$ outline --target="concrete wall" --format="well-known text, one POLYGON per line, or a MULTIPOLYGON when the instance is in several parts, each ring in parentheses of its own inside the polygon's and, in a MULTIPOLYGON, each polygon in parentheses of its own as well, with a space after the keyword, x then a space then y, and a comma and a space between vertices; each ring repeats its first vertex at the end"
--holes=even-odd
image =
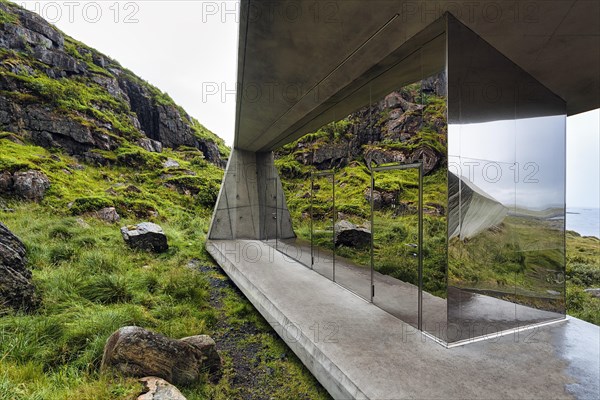
POLYGON ((257 153, 237 149, 233 149, 226 170, 213 215, 208 239, 217 240, 248 239, 266 240, 278 238, 290 238, 295 237, 280 178, 274 164, 273 152, 257 153))

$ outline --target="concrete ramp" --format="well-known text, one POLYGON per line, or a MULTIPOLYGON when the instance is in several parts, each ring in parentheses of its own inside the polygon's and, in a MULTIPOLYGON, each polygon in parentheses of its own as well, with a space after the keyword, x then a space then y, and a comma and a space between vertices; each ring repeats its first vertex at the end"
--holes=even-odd
POLYGON ((600 327, 572 318, 548 326, 540 326, 503 336, 491 335, 488 339, 453 348, 444 347, 410 326, 262 242, 254 240, 210 240, 206 245, 208 251, 281 337, 335 399, 574 399, 600 399, 600 327))

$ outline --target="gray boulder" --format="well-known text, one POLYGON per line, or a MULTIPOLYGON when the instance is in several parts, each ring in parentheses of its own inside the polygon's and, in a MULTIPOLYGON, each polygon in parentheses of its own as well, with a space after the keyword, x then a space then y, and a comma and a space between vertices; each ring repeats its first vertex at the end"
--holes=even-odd
POLYGON ((13 173, 13 192, 18 196, 28 200, 37 201, 41 200, 44 196, 46 191, 50 188, 50 182, 47 176, 38 171, 29 170, 31 171, 19 172, 13 173))
POLYGON ((139 380, 144 384, 144 393, 139 396, 136 400, 187 400, 176 387, 163 379, 156 377, 146 377, 139 380))
POLYGON ((24 244, 4 225, 0 222, 0 308, 7 307, 17 310, 23 310, 27 311, 35 309, 39 304, 38 298, 36 297, 35 288, 31 281, 31 273, 26 267, 26 250, 24 244))
POLYGON ((361 248, 369 246, 371 241, 371 233, 367 228, 359 227, 346 220, 340 220, 335 225, 335 233, 334 238, 335 246, 339 246, 343 245, 348 247, 361 248))
POLYGON ((124 226, 120 229, 124 240, 130 247, 140 249, 157 252, 165 252, 168 248, 167 238, 162 229, 159 225, 149 222, 143 222, 137 225, 124 226))
POLYGON ((161 142, 148 138, 142 138, 138 140, 138 145, 147 151, 152 152, 160 153, 163 151, 163 147, 161 142))
POLYGON ((155 376, 166 380, 176 385, 191 385, 197 382, 203 373, 208 372, 214 380, 220 378, 221 360, 217 352, 215 343, 210 337, 203 335, 191 337, 180 340, 174 339, 134 326, 122 327, 109 337, 105 346, 101 365, 101 369, 113 369, 126 376, 137 377, 155 376))
POLYGON ((50 187, 50 182, 47 176, 39 171, 30 170, 28 171, 15 172, 14 175, 7 171, 0 172, 0 195, 10 196, 32 201, 40 201, 44 196, 46 192, 50 187))
POLYGON ((99 219, 108 223, 114 223, 120 221, 120 217, 115 208, 113 207, 107 207, 102 209, 95 212, 95 216, 99 219))

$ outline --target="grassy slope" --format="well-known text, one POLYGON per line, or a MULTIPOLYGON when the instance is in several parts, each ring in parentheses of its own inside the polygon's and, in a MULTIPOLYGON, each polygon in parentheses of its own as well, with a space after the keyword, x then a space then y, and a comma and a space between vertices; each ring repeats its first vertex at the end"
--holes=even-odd
POLYGON ((600 299, 594 298, 582 289, 591 287, 600 288, 600 240, 594 237, 582 237, 575 232, 567 231, 567 306, 569 314, 593 323, 600 326, 600 299))
POLYGON ((109 335, 121 326, 134 324, 177 338, 204 333, 211 335, 224 345, 225 375, 217 385, 203 382, 192 388, 182 388, 188 399, 275 398, 328 398, 325 392, 242 295, 230 285, 218 284, 227 280, 202 248, 214 199, 223 171, 201 159, 200 153, 167 151, 160 155, 138 150, 134 158, 139 164, 138 170, 119 166, 99 168, 85 165, 81 171, 72 158, 31 145, 21 146, 0 138, 0 170, 39 169, 49 176, 52 186, 44 200, 39 204, 10 201, 0 208, 0 220, 25 242, 34 281, 43 300, 42 308, 36 313, 25 315, 7 310, 0 310, 0 399, 133 399, 141 391, 135 380, 99 374, 103 346, 109 335), (149 219, 160 224, 169 238, 170 249, 166 254, 157 255, 131 250, 125 246, 119 232, 119 226, 149 219), (93 218, 88 212, 105 205, 115 205, 123 218, 120 224, 110 225, 93 218), (178 161, 182 168, 163 171, 160 164, 167 156, 178 161), (186 267, 191 260, 204 267, 200 270, 186 267), (159 217, 147 217, 149 209, 159 211, 159 217), (247 386, 248 376, 252 376, 254 384, 247 386), (184 189, 197 194, 182 194, 184 189), (130 185, 137 187, 141 192, 133 191, 130 185), (15 211, 2 211, 4 206, 15 211))
MULTIPOLYGON (((32 49, 28 46, 22 51, 0 48, 0 77, 18 82, 23 89, 16 91, 4 91, 0 93, 17 103, 36 103, 47 104, 55 110, 82 124, 91 126, 114 139, 122 146, 127 147, 143 135, 134 126, 130 117, 132 113, 129 103, 123 99, 112 95, 93 78, 117 78, 115 71, 119 71, 120 76, 147 89, 154 103, 174 107, 179 111, 184 122, 189 124, 195 136, 201 140, 215 142, 222 157, 227 158, 230 152, 223 140, 186 113, 184 109, 177 105, 170 96, 149 83, 136 76, 133 72, 123 67, 116 61, 61 32, 64 37, 64 49, 67 54, 86 65, 88 73, 53 79, 46 74, 46 65, 36 60, 31 53, 32 49), (105 59, 105 68, 94 63, 95 58, 105 59), (11 70, 16 65, 21 69, 16 73, 11 70), (102 125, 111 127, 106 130, 102 125)), ((16 14, 0 10, 0 30, 6 23, 20 25, 21 22, 16 14)), ((10 10, 19 6, 5 0, 0 0, 10 10)))

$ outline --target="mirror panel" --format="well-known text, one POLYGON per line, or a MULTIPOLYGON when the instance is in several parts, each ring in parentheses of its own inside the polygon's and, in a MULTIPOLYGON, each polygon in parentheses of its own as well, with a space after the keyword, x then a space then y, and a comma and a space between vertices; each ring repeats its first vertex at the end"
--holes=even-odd
POLYGON ((564 309, 563 271, 564 267, 564 124, 559 114, 564 113, 564 103, 509 60, 463 25, 449 16, 448 24, 449 124, 449 238, 448 343, 487 336, 528 323, 551 319, 551 313, 564 309), (539 179, 525 181, 531 174, 537 169, 539 179))
POLYGON ((334 280, 335 272, 335 253, 334 240, 335 210, 334 195, 335 175, 331 172, 319 172, 312 175, 311 190, 311 258, 311 265, 312 269, 331 280, 334 280))
POLYGON ((564 103, 556 96, 530 77, 523 73, 517 104, 517 121, 516 168, 519 173, 516 186, 516 207, 514 217, 518 222, 517 240, 521 254, 522 267, 517 276, 516 284, 517 319, 521 325, 542 322, 563 317, 565 313, 565 191, 566 150, 565 145, 566 119, 564 103))

